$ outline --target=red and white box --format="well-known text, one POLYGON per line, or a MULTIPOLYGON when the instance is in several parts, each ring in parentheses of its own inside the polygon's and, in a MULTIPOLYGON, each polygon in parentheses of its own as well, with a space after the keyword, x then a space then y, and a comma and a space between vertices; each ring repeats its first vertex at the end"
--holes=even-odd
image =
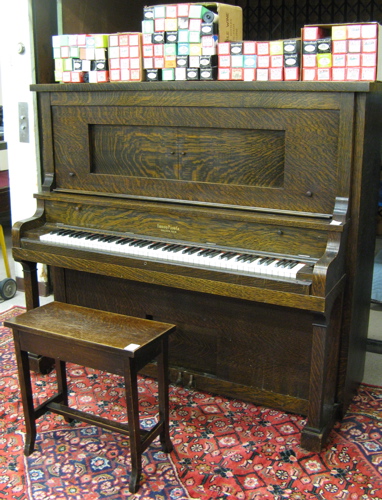
POLYGON ((269 69, 267 68, 257 68, 256 73, 256 80, 259 81, 269 81, 269 69))
POLYGON ((359 81, 360 79, 361 74, 360 67, 347 67, 346 70, 346 81, 359 81))
POLYGON ((284 59, 283 55, 274 55, 270 56, 270 67, 273 68, 281 68, 283 67, 284 59))
POLYGON ((245 81, 255 81, 256 79, 256 69, 254 68, 244 68, 243 79, 245 81))
POLYGON ((298 81, 300 78, 300 68, 296 66, 294 67, 284 67, 284 80, 287 81, 298 81))
POLYGON ((372 67, 368 68, 365 67, 361 68, 361 75, 360 79, 363 81, 375 81, 376 79, 376 67, 372 67))
POLYGON ((349 67, 357 67, 361 66, 361 54, 359 53, 354 54, 350 53, 348 54, 346 54, 346 66, 349 67))
POLYGON ((332 40, 332 53, 335 54, 346 54, 348 51, 348 41, 346 40, 332 40))
POLYGON ((268 55, 258 55, 257 60, 257 67, 260 68, 269 68, 270 66, 270 56, 268 55))
POLYGON ((219 67, 218 70, 218 80, 231 80, 231 68, 223 68, 219 67))
POLYGON ((317 69, 315 68, 306 68, 304 67, 302 71, 302 80, 305 81, 313 81, 317 80, 317 69))
POLYGON ((255 41, 243 41, 243 54, 246 55, 256 55, 257 53, 257 42, 255 41))
POLYGON ((230 42, 221 42, 223 43, 218 43, 218 47, 217 51, 218 55, 230 55, 230 42))
POLYGON ((332 79, 332 68, 324 67, 320 68, 317 68, 317 81, 331 81, 332 79))
POLYGON ((302 58, 303 64, 303 68, 316 68, 317 66, 317 55, 315 54, 303 54, 302 58))
POLYGON ((272 81, 283 81, 284 77, 283 70, 284 72, 284 68, 282 67, 273 67, 269 68, 269 80, 272 81))
POLYGON ((333 67, 332 70, 332 81, 345 81, 346 75, 346 70, 345 66, 341 67, 333 67))
POLYGON ((345 67, 346 65, 346 60, 347 54, 332 54, 332 67, 345 67))
POLYGON ((320 39, 325 37, 326 33, 325 29, 319 26, 304 26, 303 30, 302 31, 302 39, 308 41, 312 41, 320 39))
POLYGON ((270 46, 269 42, 257 42, 257 55, 269 55, 270 53, 270 46))

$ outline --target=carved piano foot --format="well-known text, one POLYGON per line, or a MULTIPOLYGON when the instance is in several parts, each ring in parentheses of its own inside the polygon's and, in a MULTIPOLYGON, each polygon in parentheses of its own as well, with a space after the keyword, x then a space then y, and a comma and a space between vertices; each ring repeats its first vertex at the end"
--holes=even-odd
POLYGON ((301 436, 301 447, 308 451, 315 452, 320 452, 327 443, 329 435, 336 421, 340 419, 340 407, 336 404, 333 408, 333 414, 332 416, 321 429, 310 427, 307 424, 302 431, 301 436))
POLYGON ((324 430, 320 430, 308 427, 305 427, 302 432, 301 437, 301 447, 308 451, 315 452, 319 452, 321 451, 326 439, 326 433, 324 434, 324 430))

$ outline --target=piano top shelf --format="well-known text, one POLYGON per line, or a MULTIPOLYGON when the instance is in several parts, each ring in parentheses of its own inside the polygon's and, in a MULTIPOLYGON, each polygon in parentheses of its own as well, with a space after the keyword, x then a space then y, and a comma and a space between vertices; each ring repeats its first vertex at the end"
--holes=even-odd
POLYGON ((289 81, 277 82, 268 82, 202 81, 188 82, 180 81, 163 81, 159 82, 114 82, 90 84, 86 83, 74 84, 64 84, 60 83, 50 84, 34 84, 30 86, 31 91, 46 92, 64 92, 69 91, 82 92, 91 92, 138 90, 161 91, 166 90, 189 91, 267 91, 328 92, 367 92, 377 90, 382 88, 382 83, 378 82, 296 82, 289 81))

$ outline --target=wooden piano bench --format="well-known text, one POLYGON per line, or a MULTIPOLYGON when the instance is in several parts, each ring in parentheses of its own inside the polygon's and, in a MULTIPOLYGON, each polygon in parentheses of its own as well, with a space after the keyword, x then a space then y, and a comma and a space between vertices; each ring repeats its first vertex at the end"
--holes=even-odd
POLYGON ((167 453, 173 450, 169 435, 168 357, 168 335, 175 329, 174 325, 86 308, 58 302, 53 302, 32 310, 4 322, 5 326, 12 328, 14 337, 26 431, 26 442, 24 452, 27 456, 34 451, 36 432, 36 419, 49 411, 62 415, 69 421, 77 419, 129 436, 130 442, 132 471, 129 486, 130 493, 134 493, 138 490, 142 467, 141 455, 154 439, 159 436, 163 451, 167 453), (127 405, 127 424, 120 423, 68 407, 68 392, 65 365, 66 361, 124 376, 127 405), (157 359, 158 375, 158 397, 159 415, 158 422, 148 431, 140 428, 137 382, 138 371, 155 358, 157 359), (28 352, 33 352, 56 359, 56 366, 58 393, 35 408, 33 403, 33 399, 28 352))

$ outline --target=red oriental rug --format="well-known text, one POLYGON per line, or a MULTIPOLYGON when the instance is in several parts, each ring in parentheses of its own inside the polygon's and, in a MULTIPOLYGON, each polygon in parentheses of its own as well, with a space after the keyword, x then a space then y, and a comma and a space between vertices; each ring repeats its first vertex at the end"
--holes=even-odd
MULTIPOLYGON (((0 333, 0 415, 0 500, 64 500, 128 499, 153 500, 217 499, 262 500, 272 499, 315 500, 382 500, 382 387, 361 386, 344 420, 333 429, 327 446, 320 454, 305 451, 299 447, 300 433, 305 422, 302 417, 239 401, 175 386, 170 386, 171 435, 175 450, 169 455, 162 453, 156 440, 144 454, 141 487, 136 496, 129 493, 130 458, 128 443, 125 437, 83 423, 67 424, 61 416, 49 414, 38 420, 38 436, 35 453, 27 458, 23 455, 24 427, 11 331, 1 326, 0 333)), ((126 414, 122 378, 69 364, 70 405, 124 421, 126 414)), ((142 426, 150 428, 156 416, 156 381, 141 377, 140 382, 140 402, 143 415, 142 426)), ((35 390, 42 401, 55 390, 55 372, 45 376, 34 376, 35 390)), ((0 321, 21 313, 22 308, 14 307, 0 315, 0 321)))

